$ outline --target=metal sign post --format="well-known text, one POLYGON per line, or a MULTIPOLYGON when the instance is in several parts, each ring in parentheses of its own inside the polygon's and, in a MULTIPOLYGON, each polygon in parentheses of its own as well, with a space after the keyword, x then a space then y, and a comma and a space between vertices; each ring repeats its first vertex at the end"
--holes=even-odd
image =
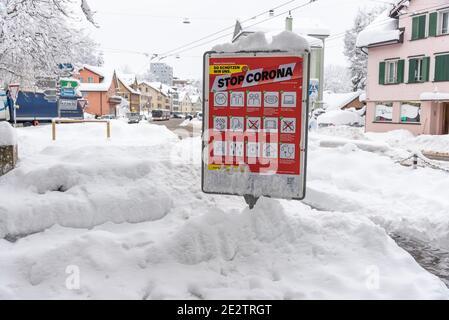
POLYGON ((20 85, 18 84, 10 84, 8 87, 10 94, 12 101, 13 99, 14 108, 13 106, 14 120, 14 127, 18 126, 17 125, 16 114, 16 102, 17 100, 20 87, 20 85))
POLYGON ((305 197, 306 179, 307 139, 309 90, 309 52, 251 52, 223 53, 207 52, 204 57, 203 145, 202 189, 205 193, 243 196, 251 209, 261 196, 276 198, 301 200, 305 197))

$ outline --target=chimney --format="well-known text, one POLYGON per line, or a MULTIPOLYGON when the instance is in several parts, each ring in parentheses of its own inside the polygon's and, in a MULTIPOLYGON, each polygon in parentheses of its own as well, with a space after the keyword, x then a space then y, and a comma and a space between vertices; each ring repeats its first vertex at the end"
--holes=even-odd
POLYGON ((291 12, 289 12, 289 16, 286 17, 285 26, 285 30, 287 31, 291 31, 292 33, 293 27, 293 18, 291 14, 291 12))

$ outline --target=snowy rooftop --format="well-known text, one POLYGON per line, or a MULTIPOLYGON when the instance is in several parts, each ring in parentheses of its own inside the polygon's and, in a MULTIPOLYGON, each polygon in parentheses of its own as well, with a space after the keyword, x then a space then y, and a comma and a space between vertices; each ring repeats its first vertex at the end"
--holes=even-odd
POLYGON ((91 71, 95 73, 101 77, 101 83, 81 83, 79 89, 82 92, 106 92, 110 89, 113 78, 114 71, 102 67, 98 67, 86 65, 85 64, 84 68, 91 71))
POLYGON ((360 98, 364 93, 363 91, 344 93, 334 93, 329 91, 325 91, 323 97, 326 106, 328 111, 333 110, 337 110, 342 108, 354 100, 360 98))
POLYGON ((390 8, 381 14, 369 25, 362 31, 358 34, 356 45, 358 47, 367 47, 390 42, 398 42, 400 39, 402 33, 399 29, 399 20, 394 18, 390 18, 390 8))

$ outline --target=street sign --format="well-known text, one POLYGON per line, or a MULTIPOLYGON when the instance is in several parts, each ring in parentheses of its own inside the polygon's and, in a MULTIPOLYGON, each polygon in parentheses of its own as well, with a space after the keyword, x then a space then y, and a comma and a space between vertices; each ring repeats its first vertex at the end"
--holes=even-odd
POLYGON ((45 89, 56 88, 57 84, 57 83, 55 79, 38 79, 35 85, 40 89, 45 89))
POLYGON ((85 99, 79 99, 78 102, 82 110, 84 110, 88 103, 89 102, 85 99))
POLYGON ((20 85, 18 84, 10 84, 8 87, 8 88, 10 92, 11 98, 16 102, 18 96, 20 85))
POLYGON ((77 110, 78 104, 78 100, 74 99, 59 99, 59 110, 62 111, 73 111, 77 110))
POLYGON ((75 97, 76 97, 76 94, 75 89, 69 88, 61 88, 60 91, 60 97, 70 98, 75 97))
POLYGON ((64 71, 73 72, 74 70, 74 66, 70 63, 62 63, 58 65, 59 69, 64 71))
POLYGON ((236 195, 244 196, 250 206, 261 196, 299 200, 305 198, 308 95, 308 77, 309 53, 275 52, 216 53, 210 52, 204 55, 204 81, 206 90, 203 105, 203 125, 205 130, 203 144, 202 189, 205 193, 236 195))
POLYGON ((61 79, 59 82, 61 88, 71 88, 75 89, 79 87, 79 81, 75 79, 61 79))

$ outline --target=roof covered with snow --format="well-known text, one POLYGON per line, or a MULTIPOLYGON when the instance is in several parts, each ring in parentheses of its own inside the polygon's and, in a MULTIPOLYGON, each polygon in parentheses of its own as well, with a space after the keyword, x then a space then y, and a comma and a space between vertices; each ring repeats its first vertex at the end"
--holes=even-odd
POLYGON ((345 93, 334 93, 329 91, 325 91, 323 95, 323 99, 326 106, 326 110, 330 111, 331 110, 337 110, 341 109, 356 99, 358 99, 365 93, 362 91, 353 92, 345 93))
POLYGON ((85 65, 83 68, 93 72, 101 77, 101 82, 99 83, 80 83, 79 91, 83 92, 107 92, 110 88, 112 83, 114 72, 114 70, 110 70, 102 67, 97 67, 85 65))
POLYGON ((402 32, 399 28, 399 20, 395 18, 390 17, 391 10, 387 9, 381 14, 370 24, 362 31, 358 34, 356 45, 358 47, 367 47, 379 45, 392 42, 399 42, 402 34, 402 32))

